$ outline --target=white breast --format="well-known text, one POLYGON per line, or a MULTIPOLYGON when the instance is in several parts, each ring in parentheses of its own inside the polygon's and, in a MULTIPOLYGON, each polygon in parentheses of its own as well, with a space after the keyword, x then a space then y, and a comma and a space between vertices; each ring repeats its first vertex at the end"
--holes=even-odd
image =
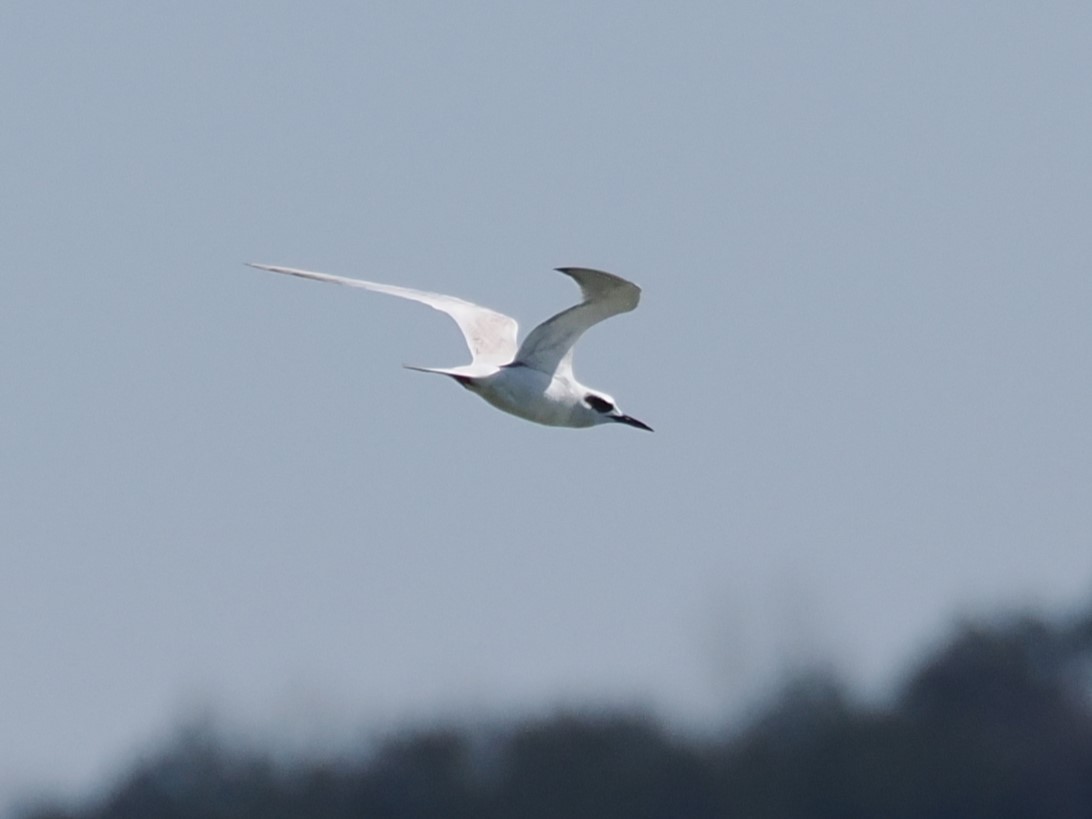
POLYGON ((559 378, 528 367, 516 366, 502 368, 489 377, 478 380, 472 389, 493 406, 523 419, 551 426, 582 427, 591 426, 594 422, 578 410, 579 394, 569 379, 559 378))

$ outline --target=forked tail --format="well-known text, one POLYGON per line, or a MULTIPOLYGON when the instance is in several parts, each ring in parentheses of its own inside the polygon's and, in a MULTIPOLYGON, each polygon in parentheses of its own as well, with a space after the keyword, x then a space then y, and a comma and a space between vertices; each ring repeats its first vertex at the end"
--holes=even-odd
POLYGON ((452 378, 464 387, 469 387, 476 378, 482 375, 480 371, 471 365, 451 368, 430 368, 404 364, 403 368, 421 372, 445 375, 452 378))

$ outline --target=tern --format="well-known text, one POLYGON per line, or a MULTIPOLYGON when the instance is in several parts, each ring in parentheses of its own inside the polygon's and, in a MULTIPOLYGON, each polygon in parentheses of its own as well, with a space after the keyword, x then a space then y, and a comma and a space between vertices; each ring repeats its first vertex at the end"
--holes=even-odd
POLYGON ((652 432, 652 427, 622 412, 610 394, 588 388, 576 380, 572 369, 573 346, 587 329, 610 317, 636 309, 641 293, 640 287, 614 274, 588 268, 568 267, 555 269, 573 279, 581 289, 582 301, 541 323, 518 345, 516 319, 457 297, 294 268, 248 263, 253 268, 387 294, 422 303, 450 316, 460 328, 472 356, 471 364, 450 368, 435 368, 404 365, 409 369, 448 376, 495 407, 520 418, 548 426, 583 428, 617 422, 652 432))

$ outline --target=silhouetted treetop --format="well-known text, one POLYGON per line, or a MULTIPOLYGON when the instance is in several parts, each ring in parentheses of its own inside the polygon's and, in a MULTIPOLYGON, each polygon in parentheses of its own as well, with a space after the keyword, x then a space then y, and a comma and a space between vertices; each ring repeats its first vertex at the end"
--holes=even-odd
POLYGON ((742 817, 765 819, 812 817, 911 819, 1086 819, 1092 815, 1092 610, 1078 617, 1055 621, 1027 615, 965 623, 910 672, 891 705, 870 707, 855 700, 844 687, 824 675, 804 676, 787 685, 750 726, 711 740, 686 737, 639 713, 569 713, 492 728, 440 728, 401 734, 361 757, 276 764, 259 752, 227 746, 202 729, 185 732, 160 752, 139 762, 102 798, 70 809, 44 808, 27 814, 27 819, 399 819, 418 817, 434 819, 632 819, 742 817))

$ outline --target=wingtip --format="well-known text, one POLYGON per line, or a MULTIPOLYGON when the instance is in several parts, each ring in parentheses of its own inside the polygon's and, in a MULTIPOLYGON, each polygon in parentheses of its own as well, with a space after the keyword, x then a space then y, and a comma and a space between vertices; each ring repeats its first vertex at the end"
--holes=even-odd
POLYGON ((255 269, 271 272, 283 273, 292 272, 288 269, 266 264, 250 262, 246 262, 245 265, 255 269))
POLYGON ((566 266, 553 269, 572 278, 583 288, 590 285, 594 287, 593 280, 633 289, 639 298, 641 288, 633 282, 621 276, 600 269, 575 266, 566 266))
POLYGON ((613 274, 598 268, 591 268, 580 266, 566 266, 554 268, 554 270, 569 276, 574 276, 585 271, 591 273, 605 275, 614 278, 621 278, 613 274))

